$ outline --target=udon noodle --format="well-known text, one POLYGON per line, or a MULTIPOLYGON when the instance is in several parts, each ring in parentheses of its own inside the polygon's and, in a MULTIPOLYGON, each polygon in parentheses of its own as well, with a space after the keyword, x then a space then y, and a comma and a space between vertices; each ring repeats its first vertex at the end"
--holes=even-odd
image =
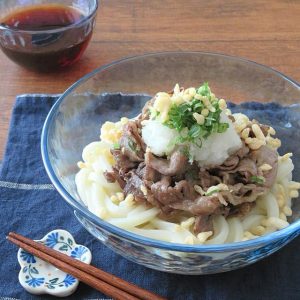
MULTIPOLYGON (((100 141, 92 142, 83 149, 82 157, 83 161, 77 163, 80 169, 75 178, 77 189, 80 197, 90 211, 100 218, 114 225, 142 236, 173 243, 194 244, 219 244, 244 241, 258 237, 284 228, 289 225, 288 219, 292 214, 292 198, 297 198, 300 184, 292 180, 292 173, 294 166, 291 158, 293 154, 289 153, 278 157, 278 167, 276 177, 268 192, 258 196, 253 206, 246 215, 227 215, 222 214, 212 215, 213 230, 196 233, 194 229, 195 221, 195 216, 180 215, 171 220, 161 217, 161 211, 158 207, 137 201, 132 193, 125 194, 118 182, 108 182, 103 173, 111 171, 116 163, 111 151, 119 141, 122 135, 122 128, 130 121, 126 118, 122 118, 117 123, 109 122, 104 123, 101 129, 100 141)), ((270 136, 275 134, 274 129, 270 127, 268 135, 262 137, 256 126, 243 114, 235 114, 234 130, 238 133, 241 140, 248 145, 250 149, 257 149, 262 141, 269 147, 277 149, 280 144, 279 140, 270 136), (249 136, 249 131, 246 126, 253 128, 254 136, 249 136)), ((142 185, 140 188, 146 199, 148 190, 142 185)), ((264 164, 260 167, 262 172, 269 170, 268 164, 264 164)), ((156 151, 164 151, 160 148, 156 151)), ((227 116, 231 113, 226 111, 227 116)), ((210 194, 206 190, 206 195, 210 194)), ((177 94, 181 92, 177 90, 177 94)), ((161 155, 169 155, 165 153, 161 155)))

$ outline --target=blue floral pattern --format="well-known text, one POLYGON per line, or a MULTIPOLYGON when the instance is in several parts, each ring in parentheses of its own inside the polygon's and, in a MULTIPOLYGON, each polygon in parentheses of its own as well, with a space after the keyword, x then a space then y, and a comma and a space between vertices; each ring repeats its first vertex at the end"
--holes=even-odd
POLYGON ((34 255, 31 254, 23 250, 21 250, 20 256, 23 260, 24 261, 28 263, 36 263, 36 259, 35 259, 34 255))
POLYGON ((35 278, 33 277, 26 281, 27 284, 28 282, 28 285, 33 287, 37 287, 43 284, 44 282, 44 278, 35 278))
POLYGON ((49 289, 54 289, 57 287, 55 286, 62 287, 68 287, 74 285, 77 281, 78 280, 71 275, 70 274, 66 274, 65 278, 62 280, 60 282, 58 277, 50 279, 49 281, 45 283, 45 286, 49 289))
MULTIPOLYGON (((34 288, 37 287, 41 286, 44 283, 45 279, 44 277, 35 277, 35 275, 39 275, 39 272, 35 266, 32 266, 32 264, 29 264, 29 266, 24 267, 22 272, 26 274, 25 278, 26 278, 25 282, 30 286, 34 288)), ((22 250, 22 251, 26 253, 26 252, 22 250)), ((27 254, 29 254, 28 252, 27 254)))
POLYGON ((87 248, 80 245, 80 246, 74 248, 71 253, 71 257, 84 261, 85 261, 85 257, 82 256, 88 251, 87 248))
POLYGON ((58 242, 58 232, 54 232, 50 234, 47 237, 46 242, 45 240, 45 245, 49 247, 54 248, 54 247, 58 242))
POLYGON ((73 239, 69 237, 67 238, 66 238, 62 235, 59 236, 58 232, 53 232, 49 234, 48 235, 45 242, 43 243, 47 246, 52 248, 56 247, 60 247, 57 249, 63 251, 69 251, 67 250, 72 249, 72 246, 74 243, 73 239))
POLYGON ((76 282, 76 279, 72 276, 68 274, 67 274, 64 280, 63 279, 63 283, 64 283, 66 287, 70 286, 76 282))
MULTIPOLYGON (((50 272, 48 267, 43 267, 46 263, 38 258, 22 249, 19 249, 18 255, 18 259, 21 266, 21 270, 19 276, 20 282, 25 289, 32 293, 36 293, 40 294, 43 291, 52 295, 59 296, 61 292, 65 296, 67 289, 71 294, 75 289, 79 282, 76 278, 57 269, 53 266, 50 266, 50 272)), ((72 257, 90 264, 91 258, 91 254, 88 248, 84 246, 76 244, 73 237, 67 231, 61 230, 54 230, 46 235, 44 238, 37 241, 49 247, 53 248, 72 257)))

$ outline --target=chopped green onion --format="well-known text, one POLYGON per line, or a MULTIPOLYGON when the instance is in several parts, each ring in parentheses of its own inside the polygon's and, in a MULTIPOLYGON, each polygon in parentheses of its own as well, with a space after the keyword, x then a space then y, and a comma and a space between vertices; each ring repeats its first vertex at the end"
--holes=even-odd
POLYGON ((199 100, 194 99, 196 100, 192 100, 195 102, 192 102, 193 109, 197 112, 201 112, 201 111, 204 107, 203 103, 198 101, 199 100))
POLYGON ((220 192, 220 189, 217 188, 207 193, 205 193, 205 196, 211 196, 212 194, 220 192))
POLYGON ((220 123, 218 124, 218 128, 217 132, 220 133, 222 133, 226 131, 229 127, 229 124, 227 123, 220 123))
MULTIPOLYGON (((179 104, 172 104, 168 113, 168 120, 163 124, 170 128, 175 129, 180 133, 180 137, 171 143, 178 144, 187 142, 191 142, 200 147, 202 146, 202 139, 206 139, 213 133, 224 133, 229 127, 229 123, 220 123, 220 116, 222 111, 219 105, 218 99, 214 97, 211 97, 212 94, 207 82, 205 83, 197 89, 197 94, 208 98, 210 104, 214 109, 208 108, 210 109, 209 113, 205 118, 204 124, 199 125, 193 115, 195 113, 201 114, 202 109, 207 109, 207 105, 201 100, 194 98, 190 101, 179 104), (188 130, 183 136, 183 129, 188 130)), ((150 109, 151 118, 157 118, 157 113, 152 107, 150 109)))
POLYGON ((198 138, 201 134, 202 130, 201 125, 200 125, 196 123, 197 124, 192 125, 192 126, 189 130, 188 135, 193 139, 198 138))
POLYGON ((149 107, 150 117, 150 119, 154 119, 158 116, 160 112, 156 111, 153 107, 149 107))
POLYGON ((211 91, 209 87, 207 82, 206 81, 203 85, 198 88, 197 93, 203 96, 209 96, 211 95, 211 91))
POLYGON ((120 148, 120 144, 117 142, 113 144, 113 149, 115 150, 119 150, 120 148))
POLYGON ((250 179, 251 181, 259 184, 264 184, 265 182, 265 178, 262 176, 251 176, 250 179))
POLYGON ((180 151, 185 157, 189 158, 190 156, 189 150, 188 147, 182 147, 184 148, 180 149, 180 151))
POLYGON ((128 145, 130 149, 134 152, 136 152, 136 143, 130 139, 128 139, 128 145))

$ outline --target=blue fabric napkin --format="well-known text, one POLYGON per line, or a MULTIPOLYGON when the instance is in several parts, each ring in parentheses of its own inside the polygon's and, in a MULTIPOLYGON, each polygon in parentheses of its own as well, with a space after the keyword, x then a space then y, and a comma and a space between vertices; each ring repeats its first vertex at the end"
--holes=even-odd
MULTIPOLYGON (((93 255, 92 264, 149 290, 171 299, 258 299, 300 299, 300 239, 298 238, 278 252, 255 264, 239 270, 221 274, 201 276, 188 276, 169 274, 149 269, 129 261, 111 251, 90 235, 76 220, 71 209, 61 198, 51 184, 44 170, 40 152, 40 138, 42 126, 48 112, 57 97, 51 96, 26 96, 17 97, 15 106, 13 110, 7 146, 0 175, 0 213, 1 227, 0 250, 1 257, 0 274, 0 299, 54 299, 46 295, 34 296, 26 292, 18 282, 18 274, 20 267, 17 261, 17 247, 7 241, 4 236, 10 231, 14 231, 34 239, 40 239, 49 231, 59 228, 69 230, 77 242, 90 248, 93 255)), ((68 299, 108 299, 107 297, 85 285, 81 282, 76 292, 68 299)), ((245 111, 257 108, 265 116, 271 116, 276 111, 281 114, 280 107, 268 107, 251 105, 239 107, 245 111)))

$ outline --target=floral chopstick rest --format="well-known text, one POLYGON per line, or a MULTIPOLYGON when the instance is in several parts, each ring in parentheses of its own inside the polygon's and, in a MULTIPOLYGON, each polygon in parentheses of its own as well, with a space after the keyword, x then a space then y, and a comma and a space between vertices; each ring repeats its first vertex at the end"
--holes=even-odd
MULTIPOLYGON (((76 290, 79 283, 78 279, 58 269, 52 265, 36 257, 20 248, 17 256, 21 269, 19 273, 19 282, 29 293, 36 294, 49 294, 54 296, 63 297, 70 295, 76 290)), ((90 251, 87 247, 76 244, 76 243, 73 237, 68 231, 62 230, 53 230, 47 234, 40 240, 35 240, 47 246, 81 261, 85 263, 90 264, 92 256, 90 251)))

